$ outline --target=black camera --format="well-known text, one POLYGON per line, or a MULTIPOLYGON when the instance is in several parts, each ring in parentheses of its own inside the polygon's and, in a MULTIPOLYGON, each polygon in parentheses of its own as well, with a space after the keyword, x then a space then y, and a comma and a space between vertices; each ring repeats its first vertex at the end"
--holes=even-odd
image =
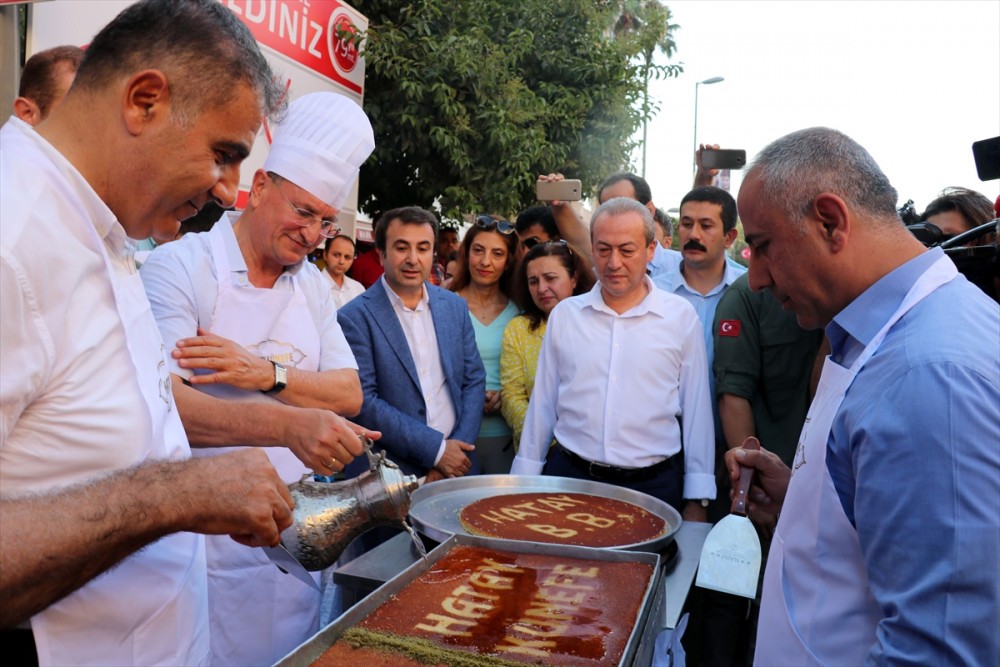
POLYGON ((944 234, 940 228, 929 222, 920 220, 920 216, 915 207, 913 200, 911 198, 896 211, 906 227, 924 246, 929 247, 937 246, 949 238, 944 234))
POLYGON ((906 225, 907 229, 926 247, 931 247, 936 246, 951 237, 944 235, 940 228, 930 222, 923 221, 911 223, 906 225))

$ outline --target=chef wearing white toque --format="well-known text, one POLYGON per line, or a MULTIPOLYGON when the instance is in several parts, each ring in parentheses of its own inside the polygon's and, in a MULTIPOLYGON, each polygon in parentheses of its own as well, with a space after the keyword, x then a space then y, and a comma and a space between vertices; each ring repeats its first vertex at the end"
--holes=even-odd
MULTIPOLYGON (((233 446, 262 446, 285 482, 292 483, 308 472, 332 475, 361 452, 358 432, 371 433, 343 418, 356 415, 363 401, 356 362, 336 320, 336 312, 327 283, 305 257, 322 242, 338 233, 336 218, 375 142, 371 125, 358 104, 340 95, 324 92, 308 94, 290 103, 286 118, 279 124, 263 168, 254 173, 246 210, 226 213, 209 232, 188 235, 153 252, 142 267, 143 282, 170 357, 175 399, 195 455, 213 455, 233 446)), ((318 630, 320 599, 319 591, 279 571, 260 549, 248 548, 226 538, 207 540, 211 645, 214 665, 271 665, 318 630)), ((225 147, 220 147, 219 161, 226 161, 225 147)))

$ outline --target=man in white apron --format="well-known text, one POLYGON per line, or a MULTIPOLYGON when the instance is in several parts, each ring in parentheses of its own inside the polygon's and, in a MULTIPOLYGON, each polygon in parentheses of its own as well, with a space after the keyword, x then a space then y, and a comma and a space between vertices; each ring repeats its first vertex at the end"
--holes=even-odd
MULTIPOLYGON (((354 416, 361 407, 361 389, 355 360, 338 324, 330 290, 317 269, 305 259, 320 242, 337 234, 336 216, 374 144, 372 128, 359 105, 341 95, 325 92, 306 95, 291 102, 286 119, 278 126, 264 167, 255 173, 246 211, 225 214, 208 233, 190 234, 153 252, 142 267, 142 277, 167 348, 172 352, 170 364, 179 411, 197 456, 213 456, 228 448, 219 445, 262 447, 287 484, 313 472, 328 475, 340 470, 362 451, 358 433, 366 431, 338 415, 354 416)), ((207 540, 212 661, 216 665, 272 665, 319 629, 320 591, 279 571, 262 551, 223 540, 207 540)))
POLYGON ((769 288, 806 329, 825 326, 832 348, 803 428, 791 471, 773 453, 729 450, 726 461, 732 478, 738 479, 740 462, 757 469, 749 513, 780 514, 765 573, 755 661, 757 665, 998 664, 1000 650, 1000 513, 997 506, 1000 466, 1000 307, 964 278, 941 250, 926 250, 900 223, 895 211, 896 192, 869 154, 851 139, 833 130, 813 127, 779 139, 761 152, 741 186, 738 205, 751 255, 749 278, 752 289, 769 288))
POLYGON ((134 240, 159 232, 175 233, 178 222, 211 198, 229 206, 235 198, 239 163, 251 146, 262 116, 271 115, 281 90, 246 27, 215 0, 183 3, 155 0, 130 6, 92 40, 73 89, 37 130, 13 117, 0 131, 0 300, 3 310, 0 387, 0 639, 8 664, 75 665, 202 665, 209 659, 204 538, 186 531, 236 535, 247 544, 273 544, 290 521, 291 498, 265 457, 235 454, 215 462, 193 461, 169 388, 165 352, 133 261, 134 240), (221 144, 235 152, 225 167, 203 157, 221 144), (195 71, 220 72, 189 88, 178 85, 195 71))

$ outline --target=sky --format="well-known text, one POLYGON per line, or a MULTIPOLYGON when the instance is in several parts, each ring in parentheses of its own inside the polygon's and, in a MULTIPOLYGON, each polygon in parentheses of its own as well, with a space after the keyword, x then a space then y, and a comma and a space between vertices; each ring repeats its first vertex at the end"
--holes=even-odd
MULTIPOLYGON (((723 82, 698 87, 698 141, 745 149, 749 160, 772 140, 798 129, 820 125, 838 129, 861 143, 873 156, 899 192, 900 205, 912 198, 919 213, 946 186, 970 187, 995 200, 1000 190, 1000 181, 979 181, 971 149, 972 142, 1000 135, 1000 0, 906 0, 705 1, 665 1, 680 28, 676 31, 677 53, 669 62, 683 62, 685 72, 678 78, 652 82, 651 95, 661 108, 648 129, 646 177, 651 186, 655 203, 662 209, 674 209, 691 186, 693 172, 695 83, 715 76, 725 77, 723 82)), ((732 173, 732 192, 738 191, 742 173, 732 173)), ((641 170, 641 152, 634 155, 636 170, 641 170)))

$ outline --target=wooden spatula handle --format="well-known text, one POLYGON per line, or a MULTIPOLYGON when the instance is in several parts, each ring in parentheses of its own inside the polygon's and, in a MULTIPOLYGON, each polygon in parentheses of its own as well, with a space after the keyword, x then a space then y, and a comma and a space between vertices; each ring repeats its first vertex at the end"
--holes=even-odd
MULTIPOLYGON (((747 498, 754 470, 755 469, 745 466, 741 466, 741 473, 736 495, 734 497, 731 509, 731 513, 741 516, 747 516, 747 498)), ((756 437, 750 436, 745 439, 741 446, 745 450, 760 450, 760 443, 756 437)))

